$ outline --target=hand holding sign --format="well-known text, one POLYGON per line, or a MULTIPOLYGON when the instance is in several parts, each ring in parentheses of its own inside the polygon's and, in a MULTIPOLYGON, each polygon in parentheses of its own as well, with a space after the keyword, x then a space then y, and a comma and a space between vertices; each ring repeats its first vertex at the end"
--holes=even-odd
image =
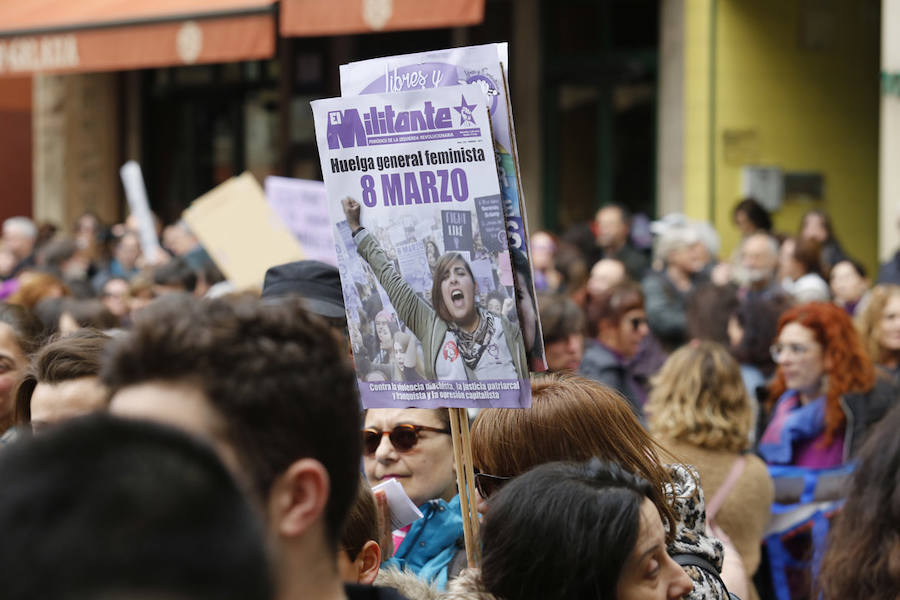
POLYGON ((361 206, 357 201, 350 197, 346 197, 341 200, 341 204, 351 232, 355 232, 360 226, 360 220, 361 206))

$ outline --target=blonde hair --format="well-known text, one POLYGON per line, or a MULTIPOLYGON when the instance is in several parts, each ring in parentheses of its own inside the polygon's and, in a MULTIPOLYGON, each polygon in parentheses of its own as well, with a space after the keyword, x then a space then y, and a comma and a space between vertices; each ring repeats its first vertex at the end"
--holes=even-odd
POLYGON ((891 284, 875 286, 871 291, 869 299, 861 313, 857 315, 854 323, 859 334, 864 347, 873 363, 878 364, 884 364, 889 355, 880 344, 881 332, 881 323, 887 304, 893 296, 900 296, 900 286, 891 284))
POLYGON ((741 452, 749 447, 749 431, 752 424, 752 407, 737 363, 723 346, 713 342, 703 341, 684 346, 670 356, 652 382, 653 387, 645 408, 649 418, 649 429, 654 436, 668 438, 705 448, 741 452))

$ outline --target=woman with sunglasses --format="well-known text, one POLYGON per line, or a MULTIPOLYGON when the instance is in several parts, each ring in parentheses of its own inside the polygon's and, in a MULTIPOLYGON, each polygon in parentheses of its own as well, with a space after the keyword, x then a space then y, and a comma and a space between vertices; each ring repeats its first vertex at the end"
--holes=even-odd
POLYGON ((780 319, 776 341, 770 350, 777 367, 775 377, 769 388, 771 417, 758 445, 759 454, 769 463, 818 468, 835 467, 848 461, 859 447, 869 428, 881 418, 895 401, 896 391, 889 381, 877 376, 848 315, 841 308, 829 303, 814 302, 795 307, 785 312, 780 319))
POLYGON ((470 266, 459 252, 447 252, 435 263, 430 304, 420 297, 397 271, 376 239, 360 223, 361 205, 350 197, 342 199, 342 206, 360 255, 371 267, 403 322, 421 342, 425 359, 425 378, 431 380, 527 379, 528 365, 522 332, 518 326, 503 316, 488 311, 479 305, 476 298, 477 286, 470 266))
POLYGON ((364 470, 369 483, 374 486, 389 479, 396 479, 424 516, 403 531, 394 531, 395 554, 387 565, 408 570, 443 590, 448 580, 460 569, 451 566, 463 546, 457 542, 463 537, 463 527, 456 485, 455 465, 453 458, 449 413, 447 409, 368 409, 365 416, 363 435, 364 470))
POLYGON ((634 359, 649 332, 641 288, 633 283, 625 282, 616 285, 600 295, 591 298, 587 310, 589 332, 593 338, 589 341, 578 372, 591 379, 604 384, 620 392, 630 403, 636 415, 642 418, 642 407, 646 397, 646 380, 638 375, 634 359))
POLYGON ((532 407, 524 410, 490 408, 481 410, 471 429, 476 488, 480 497, 478 507, 487 523, 492 519, 492 496, 513 478, 538 465, 554 461, 585 461, 595 457, 620 464, 625 470, 646 480, 650 485, 647 496, 662 517, 665 525, 668 554, 679 560, 694 583, 693 590, 687 597, 691 600, 728 598, 727 591, 719 576, 722 566, 723 552, 721 543, 705 533, 704 501, 698 475, 691 468, 677 464, 663 465, 662 457, 673 460, 647 433, 622 397, 609 388, 579 376, 565 373, 532 375, 532 407))

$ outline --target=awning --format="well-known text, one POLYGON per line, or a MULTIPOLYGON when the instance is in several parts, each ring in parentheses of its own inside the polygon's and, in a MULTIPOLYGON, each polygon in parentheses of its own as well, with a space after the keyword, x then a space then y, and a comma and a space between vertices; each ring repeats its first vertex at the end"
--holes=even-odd
POLYGON ((137 69, 166 66, 261 59, 273 57, 275 50, 275 0, 16 0, 0 2, 0 76, 18 76, 39 73, 63 73, 137 69))
POLYGON ((282 0, 280 29, 282 36, 319 36, 397 30, 410 30, 473 25, 481 23, 484 17, 484 0, 282 0))

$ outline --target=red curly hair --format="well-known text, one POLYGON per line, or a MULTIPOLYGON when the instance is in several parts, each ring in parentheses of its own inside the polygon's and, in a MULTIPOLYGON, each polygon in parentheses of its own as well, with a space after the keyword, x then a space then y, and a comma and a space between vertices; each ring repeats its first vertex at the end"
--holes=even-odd
MULTIPOLYGON (((787 324, 796 323, 812 331, 823 350, 823 360, 828 365, 825 370, 828 380, 825 413, 825 444, 830 446, 836 434, 846 425, 846 418, 840 404, 840 396, 850 392, 865 392, 872 388, 875 382, 875 371, 850 318, 844 310, 830 303, 812 302, 791 308, 781 316, 778 326, 778 336, 787 324)), ((769 388, 770 408, 787 389, 780 366, 769 388)))

